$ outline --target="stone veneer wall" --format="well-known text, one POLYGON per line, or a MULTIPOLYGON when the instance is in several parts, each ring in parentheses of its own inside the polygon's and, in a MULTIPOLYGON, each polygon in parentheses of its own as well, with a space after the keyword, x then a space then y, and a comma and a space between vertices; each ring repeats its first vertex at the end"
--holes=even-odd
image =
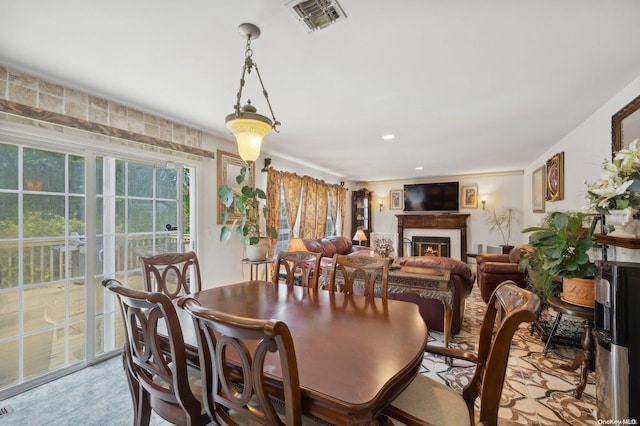
POLYGON ((162 151, 174 149, 185 153, 214 158, 212 153, 201 149, 203 132, 198 130, 130 108, 94 96, 0 66, 0 100, 10 101, 3 104, 1 110, 10 115, 16 115, 32 119, 53 122, 61 126, 66 126, 108 136, 110 141, 115 138, 133 140, 138 144, 145 144, 144 149, 162 151), (46 112, 55 113, 50 115, 58 118, 48 121, 46 112), (5 104, 11 104, 12 108, 5 104))

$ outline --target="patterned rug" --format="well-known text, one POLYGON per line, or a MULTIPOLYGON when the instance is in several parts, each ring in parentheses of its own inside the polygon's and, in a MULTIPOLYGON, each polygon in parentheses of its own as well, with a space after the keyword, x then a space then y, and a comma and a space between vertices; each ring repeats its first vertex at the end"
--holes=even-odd
MULTIPOLYGON (((597 425, 595 390, 595 373, 590 372, 587 385, 580 400, 573 397, 573 391, 579 380, 579 370, 571 371, 562 370, 559 366, 571 362, 577 349, 556 344, 552 345, 546 357, 541 354, 545 344, 537 334, 531 336, 525 324, 514 335, 499 414, 499 425, 560 425, 564 424, 577 425, 597 425)), ((439 381, 459 392, 471 379, 474 367, 463 361, 455 360, 452 366, 447 365, 444 358, 425 352, 422 374, 439 381)), ((481 299, 478 288, 474 285, 474 289, 466 302, 465 317, 460 334, 451 339, 450 346, 475 350, 480 326, 484 316, 486 304, 481 299)), ((442 332, 430 332, 430 344, 442 344, 443 340, 442 332)))

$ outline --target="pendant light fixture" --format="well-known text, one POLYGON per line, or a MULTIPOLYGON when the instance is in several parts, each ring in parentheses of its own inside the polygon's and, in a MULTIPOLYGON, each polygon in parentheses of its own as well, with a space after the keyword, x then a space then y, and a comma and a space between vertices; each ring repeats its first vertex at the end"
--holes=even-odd
POLYGON ((262 140, 272 129, 278 133, 277 126, 282 125, 275 117, 265 88, 256 63, 252 59, 253 52, 251 48, 251 41, 257 39, 261 34, 260 30, 256 25, 249 23, 243 23, 238 28, 240 35, 247 39, 244 64, 235 106, 235 112, 226 116, 226 126, 235 137, 237 142, 240 157, 247 162, 253 162, 259 157, 262 140), (259 114, 249 98, 247 104, 241 107, 240 103, 246 75, 251 73, 254 67, 263 93, 269 107, 273 121, 264 115, 259 114))

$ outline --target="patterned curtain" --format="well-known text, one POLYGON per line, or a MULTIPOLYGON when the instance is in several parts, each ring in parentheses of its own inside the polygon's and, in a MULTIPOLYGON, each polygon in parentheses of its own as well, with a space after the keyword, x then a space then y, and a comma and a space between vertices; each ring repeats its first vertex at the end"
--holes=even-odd
POLYGON ((294 229, 300 204, 302 188, 302 178, 294 173, 284 172, 283 171, 281 180, 284 188, 284 197, 288 223, 290 234, 290 238, 295 238, 294 229))
POLYGON ((267 197, 266 204, 269 214, 266 223, 267 226, 273 227, 277 230, 279 230, 280 224, 280 207, 281 201, 280 192, 282 176, 282 172, 277 171, 271 168, 269 168, 267 172, 267 180, 266 193, 267 197))
POLYGON ((339 187, 339 197, 340 219, 340 226, 337 230, 337 235, 343 236, 344 228, 347 202, 346 204, 347 188, 339 187))
POLYGON ((337 225, 338 208, 339 204, 338 201, 339 185, 328 185, 328 195, 330 207, 330 211, 331 219, 334 225, 334 231, 337 235, 337 231, 338 223, 337 225))
POLYGON ((317 213, 316 234, 320 237, 324 237, 326 232, 327 223, 328 195, 328 186, 323 182, 319 182, 317 185, 317 213))
MULTIPOLYGON (((303 201, 301 213, 300 234, 300 238, 319 238, 316 234, 317 212, 317 200, 318 196, 317 187, 317 181, 309 176, 303 176, 303 187, 304 191, 303 196, 304 200, 303 201)), ((323 237, 324 235, 319 236, 323 237)))

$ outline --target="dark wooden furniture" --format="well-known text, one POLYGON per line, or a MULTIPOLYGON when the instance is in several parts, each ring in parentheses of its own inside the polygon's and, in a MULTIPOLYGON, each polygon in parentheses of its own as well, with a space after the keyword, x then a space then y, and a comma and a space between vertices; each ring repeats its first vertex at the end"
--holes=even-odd
MULTIPOLYGON (((451 270, 441 270, 439 274, 415 273, 410 273, 397 269, 389 270, 388 291, 387 297, 392 299, 398 295, 410 293, 425 299, 432 299, 441 302, 444 308, 443 317, 443 330, 445 347, 447 347, 450 339, 451 331, 451 326, 453 319, 453 308, 455 287, 451 277, 451 270)), ((323 271, 320 284, 321 288, 328 284, 330 275, 323 271)), ((357 286, 361 286, 360 282, 357 280, 353 283, 357 286)), ((375 282, 376 291, 378 294, 377 288, 380 284, 375 282)), ((333 278, 339 283, 339 279, 333 278)))
POLYGON ((350 294, 354 294, 354 284, 357 279, 360 285, 364 287, 364 296, 370 297, 374 297, 375 291, 375 284, 378 279, 380 280, 380 288, 379 295, 386 300, 388 291, 389 269, 389 259, 372 257, 340 255, 337 254, 333 256, 332 266, 330 270, 329 287, 329 291, 335 291, 339 290, 344 293, 350 294), (341 278, 340 285, 335 284, 337 275, 341 278))
POLYGON ((282 274, 284 274, 285 283, 291 286, 296 284, 309 287, 317 288, 317 284, 320 274, 320 261, 323 253, 317 253, 306 251, 282 251, 278 253, 272 280, 276 284, 281 278, 282 274))
MULTIPOLYGON (((241 283, 208 289, 191 295, 205 308, 214 308, 228 314, 247 318, 280 320, 286 323, 291 332, 298 362, 303 414, 338 425, 352 424, 357 425, 376 424, 376 415, 414 379, 421 364, 428 335, 425 324, 416 305, 404 302, 339 293, 261 281, 248 281, 241 283)), ((198 352, 192 319, 185 310, 178 309, 186 341, 193 351, 198 352)), ((267 355, 266 368, 274 386, 282 391, 282 372, 279 362, 267 355)))
POLYGON ((186 253, 164 253, 146 257, 140 257, 143 266, 144 274, 144 287, 147 292, 162 292, 172 299, 197 291, 201 291, 201 277, 198 259, 195 252, 191 251, 186 253))
POLYGON ((462 395, 428 377, 419 375, 405 391, 384 410, 383 414, 407 424, 445 424, 450 425, 475 424, 474 406, 476 398, 480 397, 479 423, 496 426, 501 396, 512 338, 522 322, 531 322, 535 320, 540 301, 539 296, 520 288, 511 281, 507 281, 495 290, 489 302, 478 340, 478 353, 473 353, 457 349, 426 346, 427 351, 450 357, 461 359, 475 363, 476 367, 473 378, 464 388, 462 395))
POLYGON ((548 299, 547 304, 558 313, 552 327, 543 351, 543 355, 546 356, 552 339, 558 327, 563 315, 566 315, 583 319, 584 331, 581 341, 583 351, 576 354, 572 363, 560 367, 565 370, 574 370, 580 367, 580 380, 574 392, 574 397, 578 399, 580 398, 586 386, 589 371, 595 371, 595 343, 592 331, 594 318, 594 308, 580 306, 565 302, 559 297, 555 296, 548 299))
MULTIPOLYGON (((468 214, 407 214, 405 215, 396 215, 398 222, 398 233, 400 242, 404 240, 404 229, 460 229, 460 235, 461 257, 467 253, 467 219, 471 216, 468 214)), ((400 257, 404 256, 403 249, 403 244, 400 244, 398 249, 400 257)))
MULTIPOLYGON (((372 224, 371 220, 372 208, 372 193, 365 188, 352 192, 352 222, 351 229, 352 237, 358 229, 363 229, 368 241, 370 240, 370 236, 372 224)), ((353 240, 352 244, 360 245, 360 242, 353 240)))
POLYGON ((288 326, 283 321, 246 318, 227 314, 217 310, 203 308, 195 299, 184 297, 177 303, 192 315, 197 333, 203 392, 202 398, 206 410, 211 420, 219 424, 232 425, 243 425, 249 421, 264 425, 321 425, 316 422, 302 417, 300 384, 294 343, 288 326), (282 372, 282 384, 284 408, 282 410, 269 396, 269 378, 264 374, 268 356, 275 360, 282 372), (237 368, 229 368, 235 364, 237 368))
POLYGON ((202 425, 209 423, 209 419, 204 411, 200 401, 202 392, 200 387, 196 386, 197 380, 191 380, 189 376, 198 379, 200 375, 198 370, 187 368, 187 356, 180 322, 171 299, 163 293, 139 291, 127 288, 114 279, 106 279, 101 284, 116 295, 120 305, 126 336, 123 358, 125 371, 132 396, 135 425, 148 425, 152 409, 162 418, 175 424, 202 425), (165 338, 158 339, 159 330, 165 338))

